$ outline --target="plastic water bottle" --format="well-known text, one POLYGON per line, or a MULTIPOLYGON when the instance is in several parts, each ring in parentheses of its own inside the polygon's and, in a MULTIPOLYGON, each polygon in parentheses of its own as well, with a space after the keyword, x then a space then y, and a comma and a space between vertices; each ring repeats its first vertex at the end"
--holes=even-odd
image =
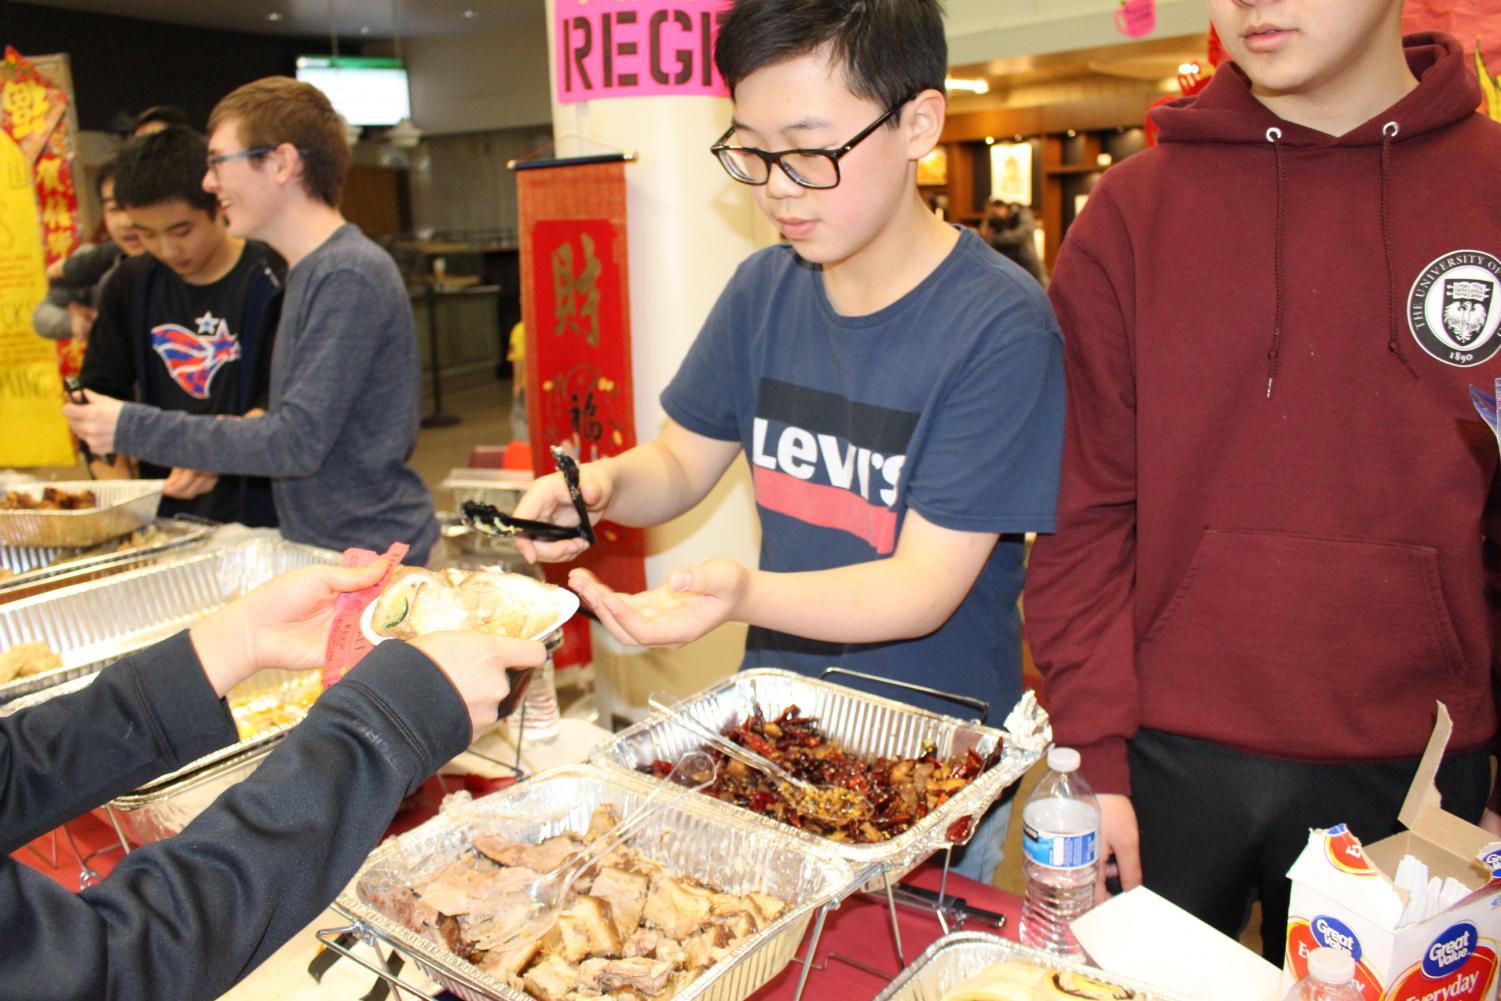
POLYGON ((523 698, 525 710, 522 720, 522 739, 546 743, 556 739, 560 732, 560 708, 557 695, 553 664, 550 655, 547 660, 533 671, 523 698))
POLYGON ((1096 799, 1088 784, 1077 773, 1081 757, 1076 749, 1055 747, 1048 752, 1049 773, 1038 784, 1023 809, 1023 866, 1027 882, 1020 931, 1021 943, 1061 956, 1076 957, 1083 952, 1068 925, 1092 906, 1098 866, 1098 847, 1101 816, 1096 799))
POLYGON ((1327 947, 1318 947, 1308 954, 1307 975, 1295 984, 1285 997, 1283 1001, 1361 1001, 1362 994, 1354 978, 1355 964, 1352 955, 1341 950, 1327 947))

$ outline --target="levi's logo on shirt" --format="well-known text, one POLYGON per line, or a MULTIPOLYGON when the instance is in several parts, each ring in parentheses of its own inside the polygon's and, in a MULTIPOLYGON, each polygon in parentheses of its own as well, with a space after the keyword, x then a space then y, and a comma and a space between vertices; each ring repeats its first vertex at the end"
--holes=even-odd
POLYGON ((919 414, 855 402, 838 395, 763 377, 759 385, 753 428, 751 459, 757 502, 763 507, 811 525, 845 531, 867 542, 879 555, 894 552, 897 523, 895 504, 908 445, 919 414))

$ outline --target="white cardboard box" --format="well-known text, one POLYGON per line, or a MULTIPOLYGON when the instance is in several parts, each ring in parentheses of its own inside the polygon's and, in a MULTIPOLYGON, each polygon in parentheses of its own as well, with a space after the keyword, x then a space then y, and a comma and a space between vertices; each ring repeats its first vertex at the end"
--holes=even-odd
POLYGON ((1445 705, 1438 703, 1437 722, 1398 818, 1407 830, 1365 847, 1343 826, 1310 832, 1309 843, 1288 872, 1292 885, 1282 988, 1285 992, 1306 973, 1307 953, 1317 946, 1332 946, 1350 952, 1356 959, 1356 975, 1365 1001, 1495 1001, 1497 945, 1501 930, 1501 883, 1480 860, 1483 849, 1497 839, 1482 829, 1442 810, 1434 779, 1453 726, 1445 705), (1401 925, 1401 916, 1408 897, 1390 879, 1405 854, 1426 863, 1431 875, 1454 878, 1472 891, 1452 906, 1423 921, 1401 925))

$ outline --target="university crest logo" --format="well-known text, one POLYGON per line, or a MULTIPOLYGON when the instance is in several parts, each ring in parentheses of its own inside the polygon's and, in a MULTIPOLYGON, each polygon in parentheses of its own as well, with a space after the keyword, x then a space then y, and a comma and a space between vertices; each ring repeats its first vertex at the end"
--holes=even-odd
POLYGON ((1428 264, 1414 282, 1407 303, 1408 323, 1414 339, 1425 352, 1436 360, 1455 367, 1472 367, 1491 359, 1501 348, 1501 266, 1501 260, 1484 251, 1462 250, 1443 255, 1428 264))

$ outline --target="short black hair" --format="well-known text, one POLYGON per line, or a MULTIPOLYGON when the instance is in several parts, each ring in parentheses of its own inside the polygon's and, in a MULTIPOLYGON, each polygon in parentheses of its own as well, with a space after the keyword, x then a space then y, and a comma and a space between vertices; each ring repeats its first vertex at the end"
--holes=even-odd
POLYGON ((217 210, 217 198, 202 188, 208 153, 207 142, 201 134, 185 128, 175 127, 131 139, 121 148, 116 157, 115 199, 123 208, 146 207, 180 200, 215 217, 217 210))
POLYGON ((827 44, 841 65, 850 92, 890 110, 929 88, 945 92, 947 48, 940 0, 737 0, 720 26, 715 48, 715 63, 733 95, 738 83, 757 70, 811 52, 827 44))
POLYGON ((130 130, 131 134, 144 125, 154 122, 159 122, 169 128, 176 127, 191 128, 193 123, 186 111, 179 107, 170 105, 157 105, 148 108, 136 115, 131 121, 130 130))

